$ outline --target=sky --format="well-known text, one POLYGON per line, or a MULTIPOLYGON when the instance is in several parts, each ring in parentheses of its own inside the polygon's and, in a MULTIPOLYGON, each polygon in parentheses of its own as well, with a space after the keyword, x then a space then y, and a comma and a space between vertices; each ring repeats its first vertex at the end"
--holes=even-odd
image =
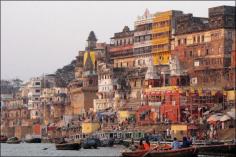
POLYGON ((98 42, 105 42, 110 43, 110 39, 114 34, 114 33, 122 31, 123 27, 126 25, 133 29, 134 27, 134 22, 140 14, 142 16, 146 8, 152 13, 170 10, 180 10, 186 13, 193 13, 194 16, 207 17, 208 15, 208 8, 223 5, 228 5, 235 6, 235 1, 177 1, 173 2, 167 1, 114 1, 110 2, 106 1, 98 1, 94 2, 90 1, 19 1, 1 1, 1 79, 6 79, 19 78, 26 81, 31 78, 45 74, 53 73, 58 69, 70 63, 78 54, 78 50, 84 50, 89 33, 92 29, 98 38, 98 42))

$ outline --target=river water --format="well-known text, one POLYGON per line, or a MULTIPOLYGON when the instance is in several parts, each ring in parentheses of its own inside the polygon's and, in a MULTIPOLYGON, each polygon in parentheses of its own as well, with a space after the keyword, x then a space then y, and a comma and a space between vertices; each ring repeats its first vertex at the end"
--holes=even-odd
POLYGON ((18 144, 11 144, 1 143, 1 156, 105 156, 109 156, 113 157, 118 156, 116 157, 121 156, 121 151, 125 148, 122 146, 104 147, 100 147, 96 149, 85 149, 81 148, 80 150, 56 150, 55 145, 53 144, 47 144, 43 143, 35 144, 24 143, 18 144), (43 149, 48 148, 45 150, 43 149))
MULTIPOLYGON (((100 147, 96 149, 85 149, 81 148, 80 150, 56 150, 55 145, 56 144, 48 144, 44 143, 34 144, 25 143, 17 144, 11 144, 1 143, 1 156, 81 156, 85 157, 86 156, 102 156, 106 157, 110 156, 113 157, 117 157, 121 156, 121 152, 125 149, 123 148, 125 147, 116 145, 112 147, 100 147)), ((198 157, 211 157, 209 156, 202 156, 202 155, 198 157)))

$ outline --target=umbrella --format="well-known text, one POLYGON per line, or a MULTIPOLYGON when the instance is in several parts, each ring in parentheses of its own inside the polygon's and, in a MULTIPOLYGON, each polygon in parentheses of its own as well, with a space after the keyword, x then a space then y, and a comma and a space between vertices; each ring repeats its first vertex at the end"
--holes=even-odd
POLYGON ((220 120, 221 122, 226 121, 232 118, 227 115, 225 115, 221 117, 220 120))
POLYGON ((207 111, 202 114, 205 115, 206 115, 210 113, 210 111, 207 111))
POLYGON ((214 121, 219 121, 222 116, 216 115, 211 115, 207 120, 207 122, 214 121))
POLYGON ((233 112, 234 111, 229 111, 228 110, 227 115, 233 118, 234 120, 235 118, 235 111, 233 112))

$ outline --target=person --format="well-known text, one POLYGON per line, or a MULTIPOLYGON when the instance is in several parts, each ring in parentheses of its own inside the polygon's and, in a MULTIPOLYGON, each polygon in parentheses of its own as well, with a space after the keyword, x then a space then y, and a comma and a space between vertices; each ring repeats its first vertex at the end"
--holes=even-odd
POLYGON ((192 140, 189 136, 187 139, 189 143, 189 145, 192 145, 193 141, 193 137, 192 140))
POLYGON ((146 150, 149 150, 150 148, 150 143, 148 139, 146 139, 144 146, 145 151, 146 150))
POLYGON ((180 143, 178 142, 176 137, 174 137, 174 141, 172 142, 171 146, 173 150, 181 148, 180 147, 180 143))
POLYGON ((140 139, 140 142, 138 148, 139 149, 141 150, 144 149, 143 139, 140 139))
POLYGON ((184 148, 190 147, 190 143, 185 136, 184 138, 183 136, 183 143, 181 147, 184 148))

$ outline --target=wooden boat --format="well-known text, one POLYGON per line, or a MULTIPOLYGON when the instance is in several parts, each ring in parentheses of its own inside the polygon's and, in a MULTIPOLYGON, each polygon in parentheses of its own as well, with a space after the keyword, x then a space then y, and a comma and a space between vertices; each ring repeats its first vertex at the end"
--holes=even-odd
POLYGON ((164 144, 165 145, 161 145, 157 147, 153 145, 151 145, 151 149, 149 150, 142 150, 128 151, 122 152, 122 156, 125 157, 143 157, 145 155, 146 157, 145 153, 146 154, 151 150, 155 148, 158 149, 162 148, 160 149, 167 149, 171 148, 171 146, 164 144))
POLYGON ((0 138, 0 143, 6 143, 7 139, 8 139, 7 136, 1 135, 0 138))
POLYGON ((198 150, 200 155, 218 155, 231 156, 235 156, 236 152, 236 144, 227 144, 223 145, 223 144, 221 145, 211 145, 201 146, 197 147, 198 150))
POLYGON ((122 152, 122 156, 125 157, 142 157, 146 152, 147 154, 148 150, 138 150, 136 151, 132 151, 122 152))
POLYGON ((13 137, 9 138, 6 142, 6 143, 11 144, 17 144, 21 143, 21 139, 20 141, 17 137, 13 137))
POLYGON ((174 157, 172 156, 177 157, 197 157, 198 151, 196 147, 191 147, 187 148, 183 148, 175 150, 157 150, 151 151, 148 155, 147 153, 146 157, 174 157))
POLYGON ((150 152, 146 150, 142 150, 130 152, 124 152, 123 151, 122 156, 127 157, 144 157, 142 156, 149 157, 182 157, 197 157, 198 151, 196 147, 183 148, 175 150, 171 150, 171 146, 167 145, 162 145, 164 146, 157 147, 156 149, 152 150, 152 147, 150 152))
POLYGON ((29 139, 26 139, 25 142, 28 143, 41 143, 41 138, 33 138, 29 139))
POLYGON ((77 142, 73 143, 68 143, 56 144, 56 149, 59 150, 79 150, 81 147, 81 143, 77 142))

